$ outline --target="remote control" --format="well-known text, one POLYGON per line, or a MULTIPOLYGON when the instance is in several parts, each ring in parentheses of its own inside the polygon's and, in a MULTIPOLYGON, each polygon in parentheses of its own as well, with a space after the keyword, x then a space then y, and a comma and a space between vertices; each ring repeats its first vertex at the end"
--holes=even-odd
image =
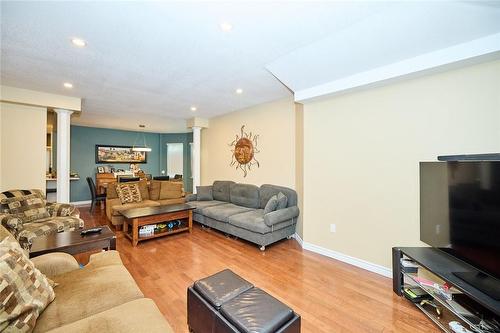
POLYGON ((93 233, 98 233, 102 231, 102 228, 101 227, 97 227, 95 228, 94 228, 83 230, 79 233, 82 235, 85 235, 93 233))
POLYGON ((473 332, 467 329, 458 322, 456 321, 452 321, 450 322, 449 323, 449 327, 454 331, 452 332, 459 333, 471 333, 473 332))

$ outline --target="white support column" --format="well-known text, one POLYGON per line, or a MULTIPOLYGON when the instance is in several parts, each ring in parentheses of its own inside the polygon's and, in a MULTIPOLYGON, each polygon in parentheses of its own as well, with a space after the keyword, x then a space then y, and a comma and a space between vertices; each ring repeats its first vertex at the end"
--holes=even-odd
POLYGON ((193 126, 193 146, 192 144, 193 151, 192 160, 193 158, 192 164, 193 168, 192 172, 193 184, 193 193, 196 193, 196 186, 200 186, 201 176, 201 132, 202 127, 193 126))
POLYGON ((57 114, 57 186, 57 190, 56 194, 57 202, 62 203, 70 203, 70 122, 73 111, 62 109, 56 109, 54 110, 57 114))

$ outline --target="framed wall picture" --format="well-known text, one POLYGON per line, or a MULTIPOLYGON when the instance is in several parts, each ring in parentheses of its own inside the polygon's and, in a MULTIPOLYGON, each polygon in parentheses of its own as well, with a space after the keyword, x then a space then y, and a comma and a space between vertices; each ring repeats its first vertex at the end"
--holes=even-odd
POLYGON ((104 167, 100 166, 97 167, 97 172, 100 173, 104 173, 104 167))
POLYGON ((95 156, 97 164, 108 163, 114 163, 112 164, 121 163, 147 163, 147 152, 143 151, 133 151, 131 146, 123 146, 101 145, 95 145, 95 156))

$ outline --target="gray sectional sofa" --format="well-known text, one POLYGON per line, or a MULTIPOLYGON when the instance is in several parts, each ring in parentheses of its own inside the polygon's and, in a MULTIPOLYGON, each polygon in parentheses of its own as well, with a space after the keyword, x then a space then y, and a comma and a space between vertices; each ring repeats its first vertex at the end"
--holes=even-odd
MULTIPOLYGON (((193 216, 193 220, 204 225, 241 238, 259 245, 263 252, 266 246, 284 238, 289 238, 294 234, 299 213, 297 202, 297 193, 292 189, 284 187, 266 184, 259 187, 254 185, 237 183, 230 181, 215 181, 211 187, 213 200, 199 200, 197 195, 193 194, 186 197, 186 202, 195 208, 193 216), (264 214, 264 209, 269 199, 281 192, 287 197, 287 207, 264 214)), ((207 199, 200 196, 200 199, 207 199)))

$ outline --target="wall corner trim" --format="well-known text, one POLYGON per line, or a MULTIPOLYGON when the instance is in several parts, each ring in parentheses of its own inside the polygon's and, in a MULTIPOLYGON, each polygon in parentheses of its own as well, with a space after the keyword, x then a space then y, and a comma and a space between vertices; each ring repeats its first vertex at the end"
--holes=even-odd
POLYGON ((303 249, 338 260, 343 262, 366 270, 383 276, 388 278, 392 278, 392 270, 383 266, 373 263, 357 258, 335 251, 326 248, 310 243, 303 241, 301 237, 295 232, 294 237, 299 244, 303 249))

